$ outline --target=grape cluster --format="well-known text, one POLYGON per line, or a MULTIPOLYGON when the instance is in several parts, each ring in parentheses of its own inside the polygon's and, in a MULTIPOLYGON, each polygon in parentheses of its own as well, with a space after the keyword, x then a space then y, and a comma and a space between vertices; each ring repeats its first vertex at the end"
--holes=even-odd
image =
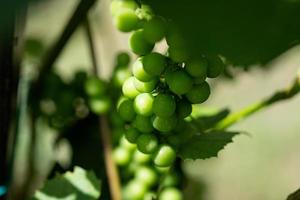
POLYGON ((205 102, 208 98, 210 94, 210 87, 205 78, 214 78, 220 75, 223 69, 224 65, 221 59, 216 55, 201 55, 196 58, 190 58, 185 50, 183 41, 179 34, 171 23, 160 17, 155 15, 147 5, 138 5, 135 1, 129 0, 114 0, 111 4, 111 10, 116 27, 123 32, 132 32, 129 39, 130 50, 138 56, 132 67, 132 76, 126 79, 122 88, 123 95, 120 99, 117 107, 121 118, 127 122, 125 136, 128 141, 137 145, 137 149, 142 153, 152 155, 154 164, 159 167, 170 167, 176 158, 176 146, 167 138, 175 138, 170 136, 182 129, 185 119, 192 113, 192 104, 197 104, 205 102), (152 51, 156 43, 166 38, 168 46, 168 51, 166 55, 152 51))

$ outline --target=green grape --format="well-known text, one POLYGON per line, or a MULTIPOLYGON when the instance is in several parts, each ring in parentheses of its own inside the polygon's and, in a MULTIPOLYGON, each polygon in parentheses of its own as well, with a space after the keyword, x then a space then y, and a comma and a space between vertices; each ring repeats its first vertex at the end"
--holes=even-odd
POLYGON ((189 57, 188 54, 187 49, 186 51, 185 47, 180 47, 170 46, 168 50, 169 56, 173 61, 179 63, 187 61, 189 57))
POLYGON ((134 120, 136 115, 135 111, 134 110, 133 101, 129 99, 125 99, 119 104, 118 108, 118 112, 121 118, 125 121, 129 122, 134 120))
POLYGON ((94 76, 92 76, 87 79, 84 86, 85 90, 86 93, 91 97, 95 97, 104 95, 107 88, 107 84, 102 80, 94 76))
POLYGON ((174 149, 171 146, 164 144, 160 146, 154 157, 154 164, 161 167, 167 167, 171 165, 174 161, 176 157, 176 153, 174 149))
POLYGON ((141 116, 142 115, 137 115, 134 121, 133 122, 134 127, 138 129, 140 132, 145 133, 149 133, 153 131, 153 125, 152 127, 151 121, 149 117, 141 116))
POLYGON ((140 166, 135 173, 135 177, 136 179, 141 181, 146 184, 146 185, 150 187, 156 184, 156 183, 158 179, 157 174, 155 170, 149 167, 144 166, 140 166))
POLYGON ((125 96, 129 98, 135 98, 139 93, 139 91, 135 88, 134 83, 134 77, 131 77, 127 78, 122 87, 122 91, 125 96))
POLYGON ((147 82, 143 82, 139 80, 136 77, 134 80, 134 85, 137 90, 142 93, 149 93, 153 91, 156 87, 157 83, 157 79, 153 79, 147 82))
POLYGON ((176 127, 177 119, 174 115, 173 116, 167 117, 165 118, 156 116, 153 121, 153 127, 157 130, 163 132, 168 132, 172 130, 176 127))
POLYGON ((119 87, 117 88, 122 87, 122 86, 126 80, 127 79, 131 76, 131 73, 129 69, 125 67, 120 67, 118 68, 117 68, 113 75, 112 81, 113 81, 114 86, 119 87))
POLYGON ((112 105, 111 99, 110 98, 105 96, 100 96, 102 97, 92 98, 89 100, 89 104, 91 111, 98 115, 106 113, 109 111, 112 105))
POLYGON ((190 102, 185 99, 181 99, 177 104, 176 111, 178 117, 180 118, 184 118, 190 115, 192 111, 192 106, 190 102))
POLYGON ((133 127, 129 127, 125 132, 125 137, 128 141, 132 143, 136 143, 136 141, 138 137, 141 133, 135 128, 133 127))
POLYGON ((149 93, 141 93, 135 98, 134 103, 134 109, 137 114, 144 116, 148 116, 152 115, 153 111, 153 105, 154 97, 149 93))
POLYGON ((179 71, 169 72, 166 75, 166 81, 171 91, 178 95, 182 95, 188 92, 192 88, 193 84, 193 79, 183 70, 177 70, 179 71))
POLYGON ((158 140, 156 136, 152 134, 148 133, 143 133, 145 134, 140 135, 137 140, 137 149, 143 153, 148 154, 154 153, 156 150, 158 146, 158 140))
POLYGON ((143 64, 143 57, 141 57, 136 60, 136 61, 133 65, 132 72, 133 70, 133 75, 139 80, 143 82, 147 82, 152 80, 154 77, 146 72, 144 69, 143 64))
POLYGON ((153 111, 157 116, 162 117, 169 117, 174 114, 176 107, 176 103, 174 98, 173 97, 173 96, 166 94, 158 94, 155 98, 153 104, 153 111))
POLYGON ((225 66, 223 62, 219 56, 207 56, 208 64, 207 73, 207 77, 211 78, 215 78, 219 76, 223 71, 225 66))
POLYGON ((134 11, 135 10, 139 7, 138 6, 136 2, 132 0, 113 0, 110 5, 110 11, 113 16, 115 16, 119 11, 124 9, 125 11, 126 9, 134 11))
POLYGON ((135 180, 131 180, 125 188, 123 192, 124 200, 142 200, 145 195, 147 191, 147 187, 144 183, 139 180, 133 179, 135 180))
POLYGON ((159 200, 183 200, 183 196, 181 192, 177 188, 173 187, 169 187, 162 190, 162 191, 159 195, 159 200))
POLYGON ((195 104, 201 103, 205 102, 208 98, 210 94, 210 88, 208 83, 206 82, 203 83, 198 85, 194 85, 192 89, 187 93, 186 94, 187 99, 192 103, 195 104))
POLYGON ((130 62, 130 58, 129 54, 125 52, 122 52, 118 54, 117 57, 117 66, 127 66, 130 62))
POLYGON ((199 58, 196 60, 191 61, 187 63, 186 62, 185 69, 189 74, 190 75, 197 78, 198 82, 199 80, 203 80, 201 81, 204 82, 206 78, 207 74, 207 70, 208 64, 207 60, 203 58, 199 58))
POLYGON ((149 74, 153 76, 159 76, 164 70, 167 64, 167 62, 165 56, 161 55, 162 54, 155 52, 153 52, 149 54, 145 56, 144 55, 143 62, 143 66, 145 71, 149 74))
POLYGON ((136 150, 133 155, 133 161, 136 163, 141 164, 145 164, 151 161, 151 155, 147 154, 145 154, 143 153, 138 150, 136 150))
POLYGON ((126 148, 122 147, 116 147, 118 148, 114 149, 113 154, 113 158, 116 163, 121 166, 125 166, 129 164, 131 157, 131 153, 126 148))
POLYGON ((122 136, 124 137, 121 137, 120 142, 120 146, 125 148, 126 149, 131 152, 137 149, 135 148, 137 147, 136 144, 133 144, 129 142, 126 138, 127 137, 122 136))
POLYGON ((178 174, 173 171, 172 171, 168 173, 167 173, 163 179, 161 183, 162 186, 165 187, 171 187, 178 186, 180 183, 180 178, 178 174))
POLYGON ((157 197, 156 193, 152 191, 150 191, 146 193, 143 199, 144 200, 151 200, 158 199, 155 197, 157 197))
POLYGON ((155 166, 155 168, 159 173, 164 174, 169 173, 171 167, 169 166, 165 167, 155 166))
POLYGON ((130 32, 134 30, 137 27, 139 20, 138 16, 134 13, 136 12, 128 9, 122 9, 124 10, 120 10, 115 16, 114 19, 114 23, 118 30, 124 32, 130 32))
POLYGON ((145 40, 143 31, 141 28, 140 30, 134 31, 131 35, 129 39, 129 45, 131 49, 134 53, 139 55, 143 55, 147 54, 151 52, 154 46, 154 44, 150 43, 145 40))
POLYGON ((157 17, 153 17, 152 19, 145 23, 144 28, 144 33, 146 40, 150 42, 151 43, 155 43, 161 40, 162 40, 165 35, 166 32, 165 23, 161 18, 157 17))

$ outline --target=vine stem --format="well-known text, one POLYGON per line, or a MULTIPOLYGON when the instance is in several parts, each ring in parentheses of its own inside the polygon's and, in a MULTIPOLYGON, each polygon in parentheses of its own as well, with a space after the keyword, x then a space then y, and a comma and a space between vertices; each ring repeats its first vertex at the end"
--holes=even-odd
POLYGON ((280 102, 284 100, 287 100, 293 97, 300 92, 300 75, 298 75, 295 79, 291 85, 286 88, 275 93, 269 97, 263 100, 246 107, 243 109, 235 113, 231 114, 227 117, 219 122, 215 127, 215 129, 221 130, 225 129, 234 124, 251 115, 276 103, 280 102))
MULTIPOLYGON (((108 124, 107 116, 103 115, 104 116, 99 117, 99 123, 100 129, 99 133, 101 138, 103 150, 106 173, 107 174, 110 191, 111 197, 114 200, 121 200, 121 191, 120 180, 118 172, 117 167, 113 159, 112 152, 111 130, 108 124)), ((90 50, 91 58, 93 66, 93 70, 94 74, 98 74, 98 68, 97 61, 96 50, 94 45, 92 32, 88 16, 84 22, 84 28, 85 28, 88 41, 90 50)))

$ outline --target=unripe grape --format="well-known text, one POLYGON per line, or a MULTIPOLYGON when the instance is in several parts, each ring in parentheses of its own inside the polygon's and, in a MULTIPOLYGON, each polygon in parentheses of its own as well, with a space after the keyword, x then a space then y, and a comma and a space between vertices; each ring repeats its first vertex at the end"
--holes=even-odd
POLYGON ((167 167, 171 165, 174 161, 176 157, 176 153, 174 149, 170 146, 165 144, 160 146, 154 157, 154 164, 161 167, 167 167))
POLYGON ((139 151, 146 154, 150 154, 155 152, 158 146, 158 141, 156 136, 152 134, 148 133, 143 133, 145 134, 140 135, 137 140, 137 147, 139 151))
POLYGON ((121 118, 125 121, 130 122, 128 121, 133 121, 135 118, 136 114, 134 110, 133 101, 129 99, 125 99, 119 104, 118 108, 118 112, 121 118))
POLYGON ((192 106, 190 102, 185 99, 182 99, 177 103, 176 108, 176 112, 178 117, 180 118, 184 118, 190 115, 192 111, 192 106))
POLYGON ((167 64, 166 57, 156 52, 153 52, 145 56, 144 57, 142 63, 143 61, 144 70, 149 74, 153 76, 157 76, 161 74, 164 70, 167 64))
POLYGON ((122 52, 118 54, 117 57, 117 66, 127 66, 130 62, 130 58, 129 54, 125 52, 122 52))
POLYGON ((168 187, 170 188, 165 188, 159 195, 159 200, 183 200, 183 196, 181 192, 177 188, 173 187, 168 187))
POLYGON ((137 115, 134 121, 133 122, 134 127, 138 129, 140 132, 145 133, 151 133, 149 132, 153 131, 153 127, 151 121, 149 117, 141 116, 142 115, 137 115))
POLYGON ((141 152, 138 150, 136 150, 133 155, 133 161, 139 164, 145 164, 149 162, 150 162, 151 158, 151 155, 149 154, 145 154, 141 152))
POLYGON ((179 71, 169 72, 166 75, 166 81, 171 91, 178 95, 182 95, 188 92, 192 88, 193 84, 193 79, 183 70, 177 70, 179 71))
POLYGON ((157 116, 164 117, 169 117, 174 114, 176 107, 176 103, 174 97, 170 95, 166 94, 158 94, 155 98, 153 104, 153 111, 157 116))
POLYGON ((130 77, 128 78, 127 78, 123 85, 122 90, 123 93, 126 97, 131 98, 135 98, 139 93, 139 91, 135 88, 134 83, 134 77, 130 77))
POLYGON ((127 137, 122 136, 124 137, 121 137, 120 142, 120 146, 126 148, 127 150, 131 152, 135 150, 136 150, 137 146, 138 145, 129 142, 126 138, 127 137))
POLYGON ((131 180, 125 188, 123 192, 124 192, 123 195, 125 200, 139 200, 143 199, 144 196, 147 190, 147 188, 146 184, 145 184, 139 180, 133 179, 135 180, 131 180))
POLYGON ((102 97, 92 98, 89 100, 89 104, 91 111, 99 115, 106 113, 109 111, 112 105, 111 99, 109 97, 105 96, 100 96, 102 97))
POLYGON ((145 194, 145 195, 143 200, 149 200, 158 199, 155 197, 157 197, 156 193, 152 191, 148 192, 145 194))
POLYGON ((153 105, 154 97, 149 93, 141 93, 135 98, 134 103, 134 109, 137 114, 144 116, 148 116, 152 115, 153 111, 153 105))
POLYGON ((131 49, 134 53, 139 55, 143 55, 147 54, 151 52, 154 46, 154 44, 150 43, 149 42, 145 40, 143 31, 141 28, 140 30, 134 31, 131 35, 129 39, 129 45, 131 49))
POLYGON ((163 179, 161 183, 162 186, 165 187, 174 187, 180 184, 180 178, 178 174, 173 171, 168 173, 167 173, 163 179))
POLYGON ((139 92, 144 93, 148 93, 152 92, 155 88, 157 84, 157 80, 155 79, 153 79, 147 82, 143 82, 139 80, 136 78, 135 77, 134 82, 135 87, 139 92))
POLYGON ((195 104, 197 104, 205 102, 208 98, 210 94, 210 88, 208 83, 206 82, 203 83, 198 85, 194 85, 192 89, 187 93, 186 94, 187 99, 192 103, 195 104))
POLYGON ((197 78, 198 81, 199 79, 204 81, 206 79, 207 75, 207 69, 208 63, 206 59, 202 58, 198 58, 197 60, 193 60, 186 63, 185 68, 185 69, 189 74, 190 75, 197 78))
POLYGON ((154 77, 146 72, 144 69, 143 65, 143 61, 144 57, 141 57, 137 59, 133 65, 133 68, 132 69, 134 77, 135 77, 139 80, 145 82, 151 81, 154 77))
POLYGON ((136 12, 128 9, 124 9, 117 12, 117 13, 114 18, 114 23, 118 30, 124 32, 128 32, 133 31, 136 27, 139 21, 139 19, 137 15, 134 13, 136 12))
POLYGON ((185 48, 186 47, 180 47, 170 46, 168 50, 169 56, 174 62, 181 63, 187 61, 189 57, 188 54, 188 53, 185 48))
POLYGON ((133 127, 129 127, 125 132, 125 137, 128 141, 132 143, 136 143, 137 138, 139 137, 141 133, 135 128, 133 127))
POLYGON ((120 10, 127 10, 125 9, 133 11, 137 9, 138 7, 137 3, 135 1, 131 0, 113 0, 110 5, 110 11, 113 16, 117 14, 120 10))
POLYGON ((152 19, 145 23, 144 28, 144 32, 146 40, 150 42, 150 43, 154 43, 159 41, 162 40, 166 33, 166 27, 165 23, 162 19, 162 18, 157 17, 153 17, 152 19))
POLYGON ((223 71, 225 66, 223 62, 219 56, 207 56, 208 64, 207 73, 207 77, 211 78, 215 78, 219 76, 223 71))
POLYGON ((154 185, 157 182, 158 178, 155 170, 149 167, 143 166, 142 166, 138 168, 135 174, 135 178, 141 181, 146 184, 146 185, 150 187, 154 185))
POLYGON ((91 97, 95 97, 104 95, 107 88, 107 84, 102 80, 96 77, 97 76, 92 76, 87 79, 84 86, 85 90, 86 93, 91 97))
POLYGON ((166 117, 160 117, 156 116, 153 121, 153 127, 157 130, 163 132, 168 132, 172 130, 176 127, 177 120, 176 116, 172 115, 174 116, 166 117))
POLYGON ((122 86, 126 80, 127 79, 131 76, 131 73, 129 69, 125 67, 120 67, 114 72, 112 80, 114 85, 117 87, 122 87, 122 86))
POLYGON ((121 166, 123 166, 127 165, 130 161, 131 156, 130 151, 129 152, 126 148, 122 147, 116 147, 118 148, 114 149, 113 154, 113 158, 116 163, 121 166))

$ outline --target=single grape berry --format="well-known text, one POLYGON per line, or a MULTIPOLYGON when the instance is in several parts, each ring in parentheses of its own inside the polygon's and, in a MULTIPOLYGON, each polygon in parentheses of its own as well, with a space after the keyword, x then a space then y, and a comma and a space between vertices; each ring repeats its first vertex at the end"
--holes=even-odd
POLYGON ((153 18, 145 23, 144 28, 144 32, 146 40, 152 43, 158 42, 158 41, 162 40, 166 33, 166 27, 165 23, 162 18, 158 17, 153 17, 153 18))
POLYGON ((164 117, 169 117, 174 114, 176 107, 176 103, 174 97, 170 95, 166 94, 159 94, 154 98, 153 107, 153 111, 157 116, 164 117))
POLYGON ((148 116, 152 115, 153 111, 153 105, 154 97, 149 93, 141 93, 135 98, 134 103, 134 109, 137 114, 144 116, 148 116))
POLYGON ((145 164, 151 161, 151 155, 147 154, 145 154, 143 153, 138 150, 136 150, 133 155, 133 161, 136 163, 141 164, 145 164))
POLYGON ((210 88, 208 83, 206 82, 203 83, 198 85, 194 85, 192 89, 187 93, 186 94, 187 99, 192 103, 195 104, 197 104, 205 102, 208 98, 210 94, 210 88))
POLYGON ((153 123, 152 123, 154 128, 159 131, 164 132, 168 132, 172 130, 176 127, 177 119, 174 115, 173 116, 167 117, 160 117, 156 116, 153 121, 153 123))
POLYGON ((166 75, 166 81, 171 91, 178 95, 182 95, 190 91, 193 85, 193 79, 183 70, 177 70, 179 71, 169 72, 166 75))
POLYGON ((136 77, 134 80, 134 85, 137 90, 142 93, 149 93, 153 91, 156 87, 157 83, 157 79, 153 79, 147 82, 143 82, 139 80, 136 77))
POLYGON ((131 158, 131 154, 126 148, 120 147, 116 147, 118 148, 114 149, 113 154, 113 158, 116 163, 121 166, 124 166, 129 164, 131 158))
POLYGON ((146 184, 146 185, 150 187, 156 184, 156 183, 158 179, 157 174, 155 170, 149 167, 145 166, 138 167, 135 173, 135 178, 141 181, 146 184))
POLYGON ((151 52, 154 46, 154 44, 153 43, 149 43, 144 37, 144 34, 142 29, 139 30, 135 31, 131 34, 131 35, 129 39, 129 45, 131 49, 135 54, 140 55, 145 55, 151 52))
POLYGON ((170 46, 168 50, 169 56, 173 61, 179 63, 187 61, 189 57, 188 54, 188 53, 185 47, 184 46, 180 47, 174 46, 170 46))
POLYGON ((161 193, 159 195, 159 200, 183 200, 183 196, 181 192, 181 191, 174 187, 170 187, 163 189, 161 193))
POLYGON ((171 165, 174 161, 176 157, 176 153, 174 149, 171 146, 164 144, 160 146, 154 157, 154 164, 160 167, 167 167, 171 165))
POLYGON ((101 96, 104 95, 107 88, 107 84, 102 80, 96 77, 97 76, 92 76, 87 79, 84 86, 86 92, 88 96, 93 97, 101 96))
POLYGON ((146 72, 144 69, 143 64, 143 57, 141 57, 137 59, 133 65, 132 72, 133 70, 133 75, 139 80, 145 82, 151 81, 154 77, 146 72))
POLYGON ((129 32, 133 31, 136 27, 139 21, 139 19, 135 12, 131 10, 123 9, 125 10, 121 10, 115 15, 114 19, 114 23, 118 30, 124 32, 129 32))
POLYGON ((133 127, 129 127, 125 132, 125 137, 128 141, 132 143, 136 143, 137 138, 139 137, 141 133, 135 128, 133 127))
POLYGON ((190 115, 192 111, 192 107, 191 103, 187 100, 186 99, 182 99, 177 103, 176 108, 176 112, 178 117, 180 118, 184 118, 190 115))
POLYGON ((133 180, 132 180, 125 186, 122 197, 123 196, 125 200, 142 200, 145 195, 147 191, 147 185, 140 181, 140 180, 135 179, 133 180))
POLYGON ((149 54, 145 56, 144 55, 143 62, 143 66, 145 71, 149 74, 153 76, 159 76, 164 70, 167 64, 167 62, 165 56, 161 55, 162 54, 155 52, 153 52, 149 54))
POLYGON ((117 57, 117 66, 127 66, 130 62, 130 58, 129 54, 125 52, 122 52, 118 54, 117 57))
POLYGON ((131 73, 129 69, 125 67, 120 67, 118 68, 117 68, 113 75, 112 80, 113 83, 115 87, 119 88, 122 87, 122 86, 126 80, 127 79, 131 76, 131 73))
POLYGON ((219 76, 223 71, 225 66, 223 62, 219 56, 207 56, 208 64, 207 73, 207 77, 211 78, 215 78, 219 76))
POLYGON ((197 80, 201 80, 205 81, 205 80, 207 76, 207 69, 208 63, 206 59, 202 58, 198 58, 197 60, 193 60, 186 63, 185 68, 185 69, 189 74, 190 75, 197 78, 197 80))
POLYGON ((133 126, 139 130, 140 132, 145 133, 149 133, 153 131, 153 127, 151 121, 149 117, 141 116, 142 115, 137 115, 134 121, 133 122, 133 126))
POLYGON ((129 99, 124 99, 119 105, 117 109, 118 109, 118 112, 121 118, 125 121, 129 122, 134 120, 136 115, 136 114, 134 110, 133 101, 129 99))
POLYGON ((101 97, 92 98, 89 100, 89 104, 91 111, 95 113, 96 114, 100 115, 108 112, 110 109, 112 105, 111 99, 109 97, 105 96, 101 96, 101 97))
POLYGON ((135 88, 134 83, 134 77, 130 77, 126 79, 122 87, 122 91, 125 96, 129 98, 133 98, 132 99, 136 97, 139 93, 139 91, 135 88))
POLYGON ((154 153, 156 150, 158 146, 158 142, 157 137, 153 134, 147 133, 143 133, 145 134, 140 135, 137 140, 137 149, 143 153, 148 154, 154 153))

